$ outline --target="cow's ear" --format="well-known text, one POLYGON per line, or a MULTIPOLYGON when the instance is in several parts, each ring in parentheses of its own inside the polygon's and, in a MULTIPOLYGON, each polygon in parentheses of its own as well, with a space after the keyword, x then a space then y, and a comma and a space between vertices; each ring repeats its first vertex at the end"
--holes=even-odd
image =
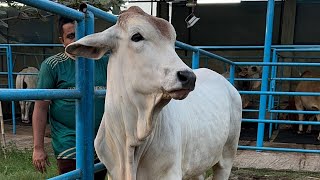
POLYGON ((117 34, 116 28, 117 27, 113 26, 112 27, 102 32, 89 35, 82 38, 68 45, 65 49, 66 54, 72 58, 75 59, 75 57, 82 57, 94 59, 99 59, 107 52, 113 50, 116 46, 118 37, 117 34))

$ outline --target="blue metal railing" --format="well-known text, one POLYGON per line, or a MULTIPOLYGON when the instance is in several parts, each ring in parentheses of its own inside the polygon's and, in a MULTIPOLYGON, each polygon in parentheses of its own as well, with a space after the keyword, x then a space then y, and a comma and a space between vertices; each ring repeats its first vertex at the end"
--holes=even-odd
MULTIPOLYGON (((7 72, 0 72, 0 75, 7 75, 8 77, 8 82, 7 82, 9 90, 10 89, 14 89, 14 80, 13 75, 22 74, 31 75, 35 75, 38 73, 21 73, 13 72, 14 67, 13 64, 12 56, 13 52, 12 51, 12 47, 62 47, 62 44, 0 44, 0 48, 2 48, 6 49, 6 53, 7 65, 7 72)), ((12 119, 12 125, 13 123, 12 130, 13 134, 16 134, 16 121, 15 112, 16 112, 15 108, 14 101, 12 101, 11 111, 12 119)), ((7 93, 7 89, 3 92, 6 94, 7 93)))
MULTIPOLYGON (((1 89, 0 100, 12 100, 31 99, 35 98, 42 99, 65 98, 77 98, 77 147, 77 170, 71 172, 67 174, 53 178, 51 179, 62 179, 68 176, 74 178, 92 179, 93 172, 104 167, 101 165, 95 165, 93 171, 92 164, 91 151, 93 147, 93 141, 91 135, 86 137, 85 132, 92 133, 89 127, 84 129, 85 125, 91 126, 91 124, 86 124, 83 119, 87 118, 92 119, 91 115, 92 107, 87 104, 91 105, 94 92, 100 96, 104 95, 104 91, 93 91, 92 86, 83 86, 84 83, 88 83, 92 80, 91 76, 84 78, 79 78, 79 72, 87 75, 93 73, 93 68, 90 61, 86 61, 79 57, 77 68, 77 85, 76 90, 53 90, 51 95, 46 95, 47 90, 14 90, 10 89, 3 91, 1 89), (84 157, 89 153, 88 158, 84 157), (85 112, 89 112, 87 116, 85 112), (87 69, 88 72, 84 73, 87 69), (82 110, 86 107, 85 111, 82 110), (80 139, 80 137, 85 139, 80 139)), ((301 48, 311 48, 315 51, 319 46, 271 46, 274 4, 274 0, 269 0, 268 2, 266 34, 265 45, 257 48, 259 49, 264 48, 264 57, 263 62, 234 62, 228 59, 201 49, 201 47, 194 47, 181 42, 176 41, 176 46, 193 52, 193 68, 199 68, 199 56, 204 55, 221 61, 230 65, 230 83, 234 82, 235 65, 258 65, 263 66, 262 83, 261 91, 242 91, 241 94, 255 94, 260 95, 260 103, 259 116, 258 120, 246 119, 243 121, 250 121, 259 123, 257 136, 258 138, 256 147, 246 146, 239 146, 240 149, 263 150, 295 152, 305 152, 320 153, 320 150, 312 150, 292 149, 268 147, 263 147, 263 138, 264 124, 273 122, 284 123, 319 124, 316 122, 294 122, 274 120, 265 120, 265 112, 267 105, 267 95, 311 95, 316 96, 316 93, 312 93, 282 92, 276 92, 268 91, 268 78, 269 66, 319 66, 320 63, 288 63, 270 62, 270 56, 271 50, 283 48, 288 48, 282 50, 293 50, 301 48)), ((85 14, 47 0, 16 0, 19 2, 65 16, 74 19, 78 21, 77 30, 77 37, 79 38, 91 32, 92 25, 86 27, 93 22, 90 12, 85 14)), ((88 10, 98 17, 114 23, 117 18, 101 10, 89 5, 88 10)), ((246 49, 239 47, 234 47, 240 49, 246 49)))

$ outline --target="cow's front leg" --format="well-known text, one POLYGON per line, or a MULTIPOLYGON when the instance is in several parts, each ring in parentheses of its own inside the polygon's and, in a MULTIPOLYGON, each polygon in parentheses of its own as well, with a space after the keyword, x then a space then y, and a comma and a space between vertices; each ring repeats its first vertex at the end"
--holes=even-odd
MULTIPOLYGON (((320 122, 320 114, 317 114, 316 117, 317 121, 320 122)), ((319 134, 317 138, 318 141, 320 141, 320 131, 319 134)))
POLYGON ((136 147, 128 145, 130 146, 128 147, 127 148, 127 154, 126 163, 125 167, 126 165, 126 171, 125 169, 126 175, 126 180, 136 180, 137 176, 136 178, 137 172, 137 164, 135 160, 135 156, 134 158, 136 147))
MULTIPOLYGON (((299 124, 299 129, 297 133, 299 134, 303 134, 303 125, 301 124, 299 124)), ((304 115, 302 114, 298 114, 299 120, 299 121, 303 121, 303 119, 304 115)))
POLYGON ((31 107, 31 102, 30 101, 26 101, 25 104, 25 108, 24 113, 25 111, 24 116, 24 120, 23 118, 24 122, 25 123, 30 123, 29 116, 29 111, 31 107))
POLYGON ((23 122, 24 121, 25 107, 25 102, 23 101, 19 101, 21 114, 21 121, 23 122))

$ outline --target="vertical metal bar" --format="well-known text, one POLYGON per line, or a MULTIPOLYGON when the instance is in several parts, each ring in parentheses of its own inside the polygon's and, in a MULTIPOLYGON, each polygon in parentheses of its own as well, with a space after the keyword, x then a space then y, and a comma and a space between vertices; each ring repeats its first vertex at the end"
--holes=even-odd
MULTIPOLYGON (((272 92, 274 92, 276 89, 276 80, 272 78, 276 78, 277 66, 272 66, 271 73, 271 78, 272 80, 270 82, 270 86, 269 90, 272 92)), ((274 108, 274 95, 269 95, 268 107, 268 111, 269 111, 274 108)), ((272 130, 273 126, 273 123, 269 123, 269 138, 270 140, 272 134, 273 128, 272 130)), ((276 50, 274 49, 273 51, 272 62, 277 62, 276 50)), ((274 115, 274 114, 272 111, 270 114, 270 119, 273 119, 274 115)))
MULTIPOLYGON (((84 122, 86 117, 84 114, 85 110, 83 109, 85 102, 84 103, 85 93, 85 84, 84 77, 86 76, 82 76, 85 72, 85 63, 84 58, 80 57, 75 61, 76 67, 76 89, 80 90, 81 95, 81 99, 77 100, 76 101, 76 165, 77 169, 80 169, 81 175, 82 178, 84 174, 85 162, 85 156, 86 150, 84 147, 85 142, 84 140, 85 136, 84 129, 85 131, 85 126, 84 122)), ((76 34, 76 39, 79 39, 85 35, 85 22, 86 21, 82 20, 81 21, 77 21, 76 34)))
MULTIPOLYGON (((270 62, 270 58, 272 39, 273 22, 274 14, 274 0, 268 0, 268 5, 267 10, 265 39, 264 50, 264 55, 263 62, 270 62)), ((263 145, 264 133, 265 123, 258 123, 257 137, 257 141, 256 146, 258 147, 262 147, 263 145)), ((260 95, 259 118, 260 119, 265 119, 267 95, 260 95)), ((263 66, 262 79, 261 91, 267 91, 268 86, 268 82, 269 66, 263 66)))
MULTIPOLYGON (((95 124, 94 117, 94 60, 90 59, 85 59, 88 74, 86 75, 85 75, 87 92, 88 92, 85 97, 86 98, 86 102, 83 110, 87 117, 86 117, 84 133, 86 133, 86 140, 85 145, 87 150, 86 155, 86 171, 84 174, 84 178, 82 179, 94 179, 94 142, 94 128, 95 124)), ((92 13, 88 11, 86 15, 86 30, 85 34, 87 35, 95 33, 94 32, 94 17, 92 13)))
MULTIPOLYGON (((13 85, 13 71, 12 56, 12 52, 11 47, 9 44, 6 49, 7 59, 8 76, 8 87, 9 89, 13 89, 14 88, 13 85)), ((13 134, 16 134, 16 127, 15 110, 15 105, 14 101, 11 101, 12 116, 12 120, 13 128, 12 130, 13 134)))
MULTIPOLYGON (((76 75, 77 83, 77 87, 81 91, 82 97, 78 102, 77 112, 78 116, 77 123, 77 152, 76 156, 77 162, 77 169, 81 169, 82 175, 82 179, 93 179, 94 167, 93 160, 94 162, 94 152, 93 148, 94 132, 94 105, 93 101, 94 97, 94 76, 93 78, 94 70, 94 64, 93 60, 88 59, 84 58, 79 58, 77 65, 77 77, 76 75), (80 74, 82 75, 80 78, 80 74)), ((84 32, 85 35, 94 33, 94 21, 93 14, 87 11, 85 21, 85 26, 79 27, 82 23, 78 22, 78 28, 77 34, 80 35, 79 30, 83 31, 81 28, 84 27, 84 32)))
POLYGON ((199 63, 200 55, 199 51, 194 51, 192 57, 192 69, 198 69, 199 67, 199 63))
POLYGON ((235 65, 234 64, 230 64, 230 69, 229 73, 230 71, 229 78, 229 82, 233 85, 234 85, 235 71, 235 65))

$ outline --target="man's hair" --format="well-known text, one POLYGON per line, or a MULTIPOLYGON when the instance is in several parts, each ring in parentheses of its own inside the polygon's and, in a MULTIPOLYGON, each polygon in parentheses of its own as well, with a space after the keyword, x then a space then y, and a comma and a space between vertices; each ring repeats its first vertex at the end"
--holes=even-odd
POLYGON ((75 21, 72 19, 71 19, 64 17, 60 16, 62 17, 59 17, 58 28, 59 36, 62 37, 63 35, 63 25, 70 23, 74 23, 75 21))

